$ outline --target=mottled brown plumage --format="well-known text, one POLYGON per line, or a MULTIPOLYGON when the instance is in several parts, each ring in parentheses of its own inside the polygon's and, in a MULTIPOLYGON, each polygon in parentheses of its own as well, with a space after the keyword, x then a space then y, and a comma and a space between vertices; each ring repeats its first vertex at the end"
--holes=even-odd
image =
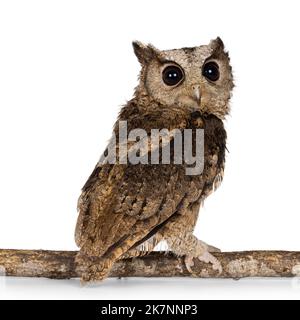
POLYGON ((77 258, 77 263, 85 267, 83 281, 101 280, 107 276, 113 263, 120 258, 137 256, 151 251, 157 243, 164 239, 175 254, 186 256, 187 268, 191 270, 191 258, 195 257, 214 264, 216 268, 221 268, 217 260, 208 252, 214 249, 196 238, 193 234, 193 229, 197 220, 199 208, 204 200, 219 184, 223 177, 226 143, 226 133, 222 121, 229 111, 230 92, 233 86, 231 70, 228 57, 221 40, 218 38, 206 46, 160 51, 152 46, 134 42, 134 50, 142 67, 139 84, 132 99, 122 109, 114 129, 117 137, 119 133, 118 121, 127 120, 128 131, 138 128, 144 129, 149 136, 152 129, 204 129, 204 171, 198 175, 186 175, 186 164, 173 164, 173 144, 171 140, 171 164, 120 164, 98 163, 85 185, 78 203, 79 215, 76 228, 76 242, 80 249, 80 253, 77 258), (184 78, 177 86, 167 86, 162 80, 162 72, 167 65, 180 67, 184 73, 184 78), (211 81, 204 76, 203 65, 212 61, 218 65, 219 77, 217 81, 211 81))

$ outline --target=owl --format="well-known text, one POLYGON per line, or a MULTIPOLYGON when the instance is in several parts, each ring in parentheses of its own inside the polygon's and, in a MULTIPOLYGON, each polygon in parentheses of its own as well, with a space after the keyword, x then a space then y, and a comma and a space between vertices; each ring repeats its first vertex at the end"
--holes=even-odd
MULTIPOLYGON (((146 45, 137 41, 133 42, 134 52, 141 66, 139 81, 132 98, 122 108, 114 127, 116 162, 102 161, 98 162, 83 188, 78 203, 79 214, 75 232, 76 243, 80 249, 76 259, 77 265, 82 269, 82 282, 103 280, 108 276, 114 263, 120 259, 131 258, 148 254, 163 240, 167 243, 170 251, 184 259, 187 270, 193 274, 194 258, 210 264, 216 273, 222 270, 221 265, 213 254, 218 249, 198 239, 193 233, 201 205, 207 196, 218 187, 223 177, 226 146, 226 133, 223 122, 230 109, 229 103, 233 86, 233 77, 228 54, 221 39, 217 37, 207 45, 170 50, 159 50, 150 44, 146 45), (158 162, 122 162, 118 152, 124 145, 124 139, 120 137, 120 123, 126 123, 127 132, 138 129, 146 133, 142 140, 146 141, 153 129, 183 132, 188 129, 192 132, 201 129, 203 133, 203 163, 201 172, 197 174, 187 174, 187 163, 174 161, 174 135, 169 135, 169 141, 163 145, 160 139, 156 147, 149 143, 159 154, 158 162), (162 151, 166 146, 170 147, 170 162, 166 163, 162 161, 162 151)), ((136 151, 133 141, 126 141, 125 158, 136 151)), ((190 142, 193 150, 196 142, 193 132, 189 139, 183 139, 185 144, 190 142)), ((142 154, 148 157, 149 149, 142 154)))

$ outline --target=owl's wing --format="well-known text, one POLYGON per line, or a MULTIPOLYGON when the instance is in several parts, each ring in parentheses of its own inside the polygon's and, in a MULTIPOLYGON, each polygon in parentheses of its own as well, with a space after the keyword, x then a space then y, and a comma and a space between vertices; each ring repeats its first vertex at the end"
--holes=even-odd
MULTIPOLYGON (((152 201, 150 197, 146 200, 146 189, 150 190, 149 194, 153 195, 151 187, 146 188, 149 184, 145 176, 149 174, 152 176, 156 174, 158 169, 151 169, 144 167, 148 172, 144 172, 137 166, 131 167, 116 165, 107 165, 107 158, 102 155, 98 163, 82 189, 82 193, 78 201, 78 207, 79 215, 77 221, 75 233, 75 242, 81 248, 89 235, 88 225, 95 223, 99 225, 98 221, 92 220, 100 209, 92 209, 93 205, 98 201, 104 202, 108 202, 110 197, 114 197, 118 204, 119 208, 115 208, 115 211, 124 210, 124 204, 130 201, 134 202, 133 208, 130 208, 130 216, 138 215, 138 210, 143 210, 147 208, 140 208, 141 202, 133 199, 142 199, 149 204, 152 201), (114 194, 108 193, 104 190, 110 189, 117 189, 121 186, 127 193, 126 187, 131 187, 133 193, 131 196, 120 194, 118 189, 114 194), (137 189, 132 188, 132 177, 128 178, 131 174, 135 177, 137 181, 134 185, 137 189), (118 172, 117 177, 114 177, 114 172, 118 172), (141 176, 136 176, 138 171, 141 176), (153 174, 148 171, 156 171, 153 174), (128 180, 123 181, 118 179, 128 180), (102 191, 102 196, 99 195, 102 191), (139 188, 143 185, 142 189, 139 188), (94 199, 98 196, 97 200, 94 199), (124 203, 122 204, 122 198, 124 203), (118 199, 118 194, 120 198, 118 199)), ((167 132, 163 132, 157 145, 152 139, 148 139, 148 136, 144 137, 138 145, 134 142, 126 142, 125 154, 121 152, 122 146, 121 144, 114 145, 112 137, 108 143, 116 147, 115 154, 121 154, 118 158, 119 162, 125 157, 129 159, 132 154, 136 154, 138 148, 140 157, 145 156, 150 150, 154 153, 156 149, 162 149, 168 141, 174 140, 174 134, 167 132)), ((154 188, 156 191, 156 187, 155 179, 149 180, 155 184, 154 188)), ((161 197, 156 197, 154 202, 157 202, 161 197)), ((114 219, 110 221, 114 224, 114 219)), ((142 205, 146 207, 146 203, 142 205)), ((120 214, 116 217, 120 217, 120 214)))
MULTIPOLYGON (((139 230, 143 229, 146 236, 154 229, 162 225, 176 212, 178 208, 187 205, 186 196, 186 190, 189 190, 188 180, 184 180, 184 167, 177 165, 149 165, 141 164, 135 165, 105 164, 100 166, 97 166, 84 187, 78 204, 79 214, 76 230, 76 242, 83 252, 89 255, 96 256, 101 256, 111 247, 121 242, 128 237, 133 235, 139 230)), ((141 240, 137 238, 137 242, 141 240)))

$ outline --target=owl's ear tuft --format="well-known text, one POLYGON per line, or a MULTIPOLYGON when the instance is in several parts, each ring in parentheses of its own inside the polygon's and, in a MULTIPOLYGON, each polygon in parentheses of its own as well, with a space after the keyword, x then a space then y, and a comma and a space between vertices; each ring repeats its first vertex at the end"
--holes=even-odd
POLYGON ((224 44, 220 37, 218 37, 215 39, 210 41, 209 45, 211 49, 211 55, 210 57, 212 58, 229 60, 228 52, 226 51, 225 50, 224 44))
POLYGON ((147 64, 153 59, 157 57, 159 52, 155 47, 150 44, 146 45, 138 41, 133 41, 132 43, 135 55, 137 56, 139 62, 143 65, 147 64))
POLYGON ((215 39, 210 41, 209 47, 210 46, 212 48, 213 52, 217 52, 224 51, 224 44, 220 37, 218 37, 215 39))

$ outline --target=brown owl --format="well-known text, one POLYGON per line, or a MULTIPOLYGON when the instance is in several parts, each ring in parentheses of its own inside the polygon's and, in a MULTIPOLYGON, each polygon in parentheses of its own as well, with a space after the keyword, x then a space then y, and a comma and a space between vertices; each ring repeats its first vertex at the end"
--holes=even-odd
MULTIPOLYGON (((228 55, 220 38, 216 38, 207 45, 195 47, 161 51, 150 45, 145 45, 139 42, 133 42, 134 51, 141 65, 141 71, 138 84, 133 97, 121 110, 113 131, 115 138, 115 163, 100 160, 83 188, 78 204, 79 215, 75 234, 76 242, 80 249, 76 262, 83 269, 82 281, 99 281, 108 276, 114 262, 119 259, 139 256, 151 252, 160 241, 165 240, 169 248, 174 254, 185 257, 186 267, 192 273, 193 257, 212 264, 216 272, 221 270, 221 265, 210 252, 219 250, 194 237, 193 232, 201 205, 206 197, 220 184, 223 176, 226 145, 226 133, 223 123, 224 118, 229 112, 229 102, 233 85, 233 79, 228 55), (187 174, 187 162, 179 163, 175 161, 175 135, 169 135, 169 142, 163 144, 161 140, 154 146, 149 138, 153 129, 183 132, 187 129, 191 130, 190 140, 181 138, 183 144, 191 143, 193 151, 197 143, 195 131, 202 128, 203 136, 203 164, 201 172, 197 174, 187 174), (150 159, 150 149, 158 151, 158 162, 145 161, 121 163, 120 150, 124 143, 120 136, 120 122, 126 123, 127 132, 137 129, 144 131, 145 135, 141 140, 148 141, 149 149, 136 155, 150 159), (169 146, 170 161, 164 163, 162 153, 169 146)), ((126 141, 125 157, 137 151, 132 142, 126 141)))

